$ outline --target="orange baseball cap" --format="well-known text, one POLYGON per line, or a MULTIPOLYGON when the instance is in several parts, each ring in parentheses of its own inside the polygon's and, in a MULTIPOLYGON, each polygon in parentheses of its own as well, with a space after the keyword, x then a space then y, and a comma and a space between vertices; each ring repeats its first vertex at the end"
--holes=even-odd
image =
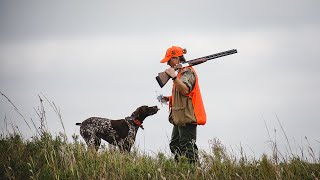
POLYGON ((164 63, 165 63, 169 61, 172 57, 178 57, 184 55, 182 54, 186 54, 186 49, 184 49, 180 47, 176 46, 173 46, 167 49, 165 57, 159 62, 164 63))

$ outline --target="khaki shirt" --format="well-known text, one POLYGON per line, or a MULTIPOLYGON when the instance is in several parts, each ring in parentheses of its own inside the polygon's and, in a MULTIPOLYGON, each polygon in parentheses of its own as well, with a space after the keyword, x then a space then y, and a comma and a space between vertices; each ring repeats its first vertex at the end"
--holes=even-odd
MULTIPOLYGON (((172 124, 180 126, 184 126, 188 123, 195 123, 197 122, 196 118, 194 114, 194 108, 192 104, 192 99, 189 97, 181 94, 178 90, 174 88, 172 94, 173 92, 173 104, 170 110, 169 120, 172 124)), ((195 74, 190 68, 184 68, 181 73, 180 80, 189 88, 189 92, 191 92, 194 87, 196 79, 195 74)))

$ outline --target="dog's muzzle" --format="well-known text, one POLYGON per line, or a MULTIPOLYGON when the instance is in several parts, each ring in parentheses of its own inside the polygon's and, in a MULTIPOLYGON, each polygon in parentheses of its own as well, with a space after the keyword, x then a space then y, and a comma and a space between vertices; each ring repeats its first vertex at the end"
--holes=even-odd
POLYGON ((151 112, 152 111, 151 113, 152 115, 157 113, 159 111, 157 110, 161 110, 156 106, 153 106, 149 108, 152 108, 151 112))

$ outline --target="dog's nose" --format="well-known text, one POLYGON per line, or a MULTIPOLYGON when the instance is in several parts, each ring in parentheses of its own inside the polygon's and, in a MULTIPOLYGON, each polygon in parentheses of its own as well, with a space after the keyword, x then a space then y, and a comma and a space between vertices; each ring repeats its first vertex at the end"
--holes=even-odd
POLYGON ((159 106, 153 106, 154 109, 159 110, 161 110, 157 107, 159 106))

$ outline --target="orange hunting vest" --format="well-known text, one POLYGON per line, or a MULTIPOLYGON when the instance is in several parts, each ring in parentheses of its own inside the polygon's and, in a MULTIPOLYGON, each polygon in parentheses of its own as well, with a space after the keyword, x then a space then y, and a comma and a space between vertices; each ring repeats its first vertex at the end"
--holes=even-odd
MULTIPOLYGON (((185 96, 189 96, 187 97, 191 98, 193 107, 194 108, 194 112, 197 122, 198 125, 204 125, 206 122, 206 114, 200 90, 198 81, 198 77, 195 71, 192 67, 185 67, 185 68, 189 68, 194 72, 196 80, 195 79, 195 84, 193 89, 190 93, 185 96)), ((171 97, 169 99, 169 107, 172 107, 174 92, 171 97)), ((183 69, 178 73, 177 78, 179 78, 180 79, 182 72, 183 69)), ((173 88, 174 90, 174 86, 173 84, 173 88)))

